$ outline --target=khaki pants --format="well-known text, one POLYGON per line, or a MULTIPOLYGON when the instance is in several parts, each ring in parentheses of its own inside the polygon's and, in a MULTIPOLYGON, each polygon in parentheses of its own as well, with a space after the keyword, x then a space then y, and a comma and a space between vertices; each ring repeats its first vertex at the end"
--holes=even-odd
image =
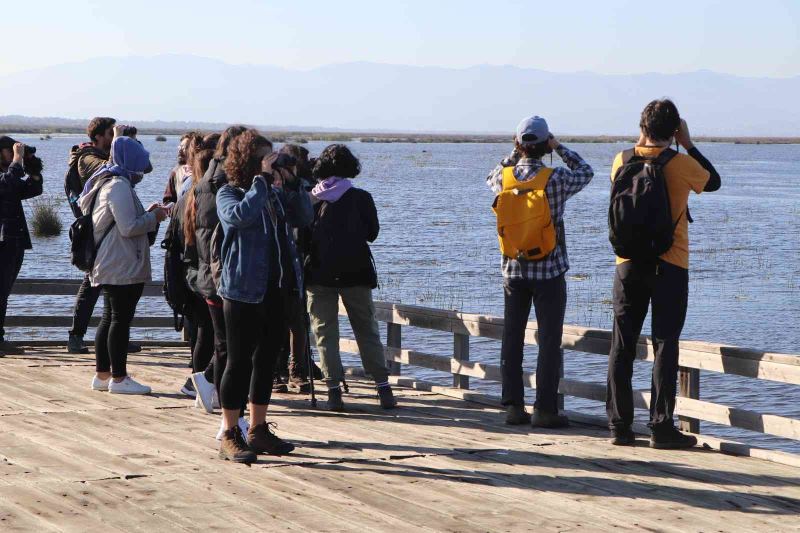
POLYGON ((339 331, 338 310, 340 296, 344 305, 358 345, 364 370, 378 383, 387 382, 388 376, 384 351, 380 338, 371 289, 366 286, 346 287, 340 288, 315 285, 307 287, 308 299, 308 309, 324 376, 328 387, 337 387, 343 378, 339 342, 340 338, 339 331))

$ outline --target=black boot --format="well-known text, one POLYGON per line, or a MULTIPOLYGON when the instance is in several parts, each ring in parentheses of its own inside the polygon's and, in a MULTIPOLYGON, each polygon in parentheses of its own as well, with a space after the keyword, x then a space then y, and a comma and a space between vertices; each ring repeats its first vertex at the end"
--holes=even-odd
POLYGON ((505 423, 509 425, 517 425, 528 424, 531 420, 531 416, 522 405, 507 405, 507 413, 505 423))
POLYGON ((342 400, 342 392, 341 387, 335 387, 337 388, 329 389, 328 392, 327 409, 331 411, 335 411, 339 412, 344 411, 344 404, 342 400))
POLYGON ((550 413, 535 409, 531 421, 531 426, 536 427, 551 429, 564 428, 569 426, 569 421, 567 416, 556 413, 550 413))
POLYGON ((82 336, 71 334, 70 333, 67 347, 67 351, 72 354, 85 354, 89 352, 88 348, 85 344, 82 336))
POLYGON ((609 442, 613 445, 622 446, 627 446, 634 445, 636 438, 634 433, 628 425, 623 427, 616 427, 611 430, 611 438, 609 442))
POLYGON ((393 409, 397 406, 397 402, 393 394, 391 387, 387 384, 382 386, 377 387, 377 392, 379 399, 381 407, 386 410, 393 409))

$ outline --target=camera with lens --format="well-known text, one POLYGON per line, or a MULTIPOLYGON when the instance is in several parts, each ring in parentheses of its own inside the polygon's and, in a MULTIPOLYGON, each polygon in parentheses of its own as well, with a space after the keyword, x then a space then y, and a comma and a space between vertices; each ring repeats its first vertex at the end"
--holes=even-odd
POLYGON ((28 158, 35 155, 36 153, 36 147, 34 146, 25 145, 24 148, 24 153, 23 158, 28 158))

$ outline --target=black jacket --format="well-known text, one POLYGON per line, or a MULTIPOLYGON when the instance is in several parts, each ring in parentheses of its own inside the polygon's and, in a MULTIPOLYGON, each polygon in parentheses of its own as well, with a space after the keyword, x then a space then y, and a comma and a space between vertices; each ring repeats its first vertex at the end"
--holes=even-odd
POLYGON ((22 200, 29 199, 41 195, 43 190, 41 177, 34 178, 30 176, 26 178, 22 165, 13 162, 6 171, 0 171, 0 242, 18 241, 26 249, 31 249, 32 245, 22 204, 22 200))
POLYGON ((196 219, 195 242, 197 261, 197 275, 195 287, 204 298, 212 298, 217 296, 217 290, 211 272, 211 239, 214 231, 219 221, 216 204, 216 194, 221 187, 227 183, 227 179, 223 169, 222 161, 212 159, 208 169, 203 177, 195 186, 195 199, 196 219))
POLYGON ((353 188, 345 192, 337 202, 320 202, 315 207, 315 217, 311 230, 310 253, 306 262, 306 277, 307 285, 318 285, 334 287, 368 286, 372 288, 377 287, 377 275, 368 242, 372 242, 377 238, 379 231, 379 223, 375 204, 370 194, 364 190, 353 188))

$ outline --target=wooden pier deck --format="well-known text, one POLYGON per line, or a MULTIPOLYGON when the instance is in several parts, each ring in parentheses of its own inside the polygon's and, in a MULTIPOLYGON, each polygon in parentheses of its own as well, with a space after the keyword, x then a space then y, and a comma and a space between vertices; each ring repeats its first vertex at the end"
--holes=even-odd
POLYGON ((578 424, 569 429, 542 431, 504 426, 498 409, 429 392, 398 387, 399 410, 384 413, 377 406, 366 383, 353 380, 346 414, 312 410, 305 395, 275 394, 268 418, 278 424, 278 434, 298 444, 295 454, 281 458, 263 456, 252 468, 219 461, 214 437, 220 420, 193 407, 193 402, 175 393, 187 374, 185 348, 149 348, 129 360, 130 371, 154 389, 152 396, 140 397, 116 396, 89 390, 94 356, 73 356, 56 347, 32 347, 26 355, 0 357, 0 531, 510 531, 786 531, 800 529, 800 468, 700 449, 678 452, 650 450, 643 436, 635 448, 616 448, 607 444, 604 429, 578 424))

